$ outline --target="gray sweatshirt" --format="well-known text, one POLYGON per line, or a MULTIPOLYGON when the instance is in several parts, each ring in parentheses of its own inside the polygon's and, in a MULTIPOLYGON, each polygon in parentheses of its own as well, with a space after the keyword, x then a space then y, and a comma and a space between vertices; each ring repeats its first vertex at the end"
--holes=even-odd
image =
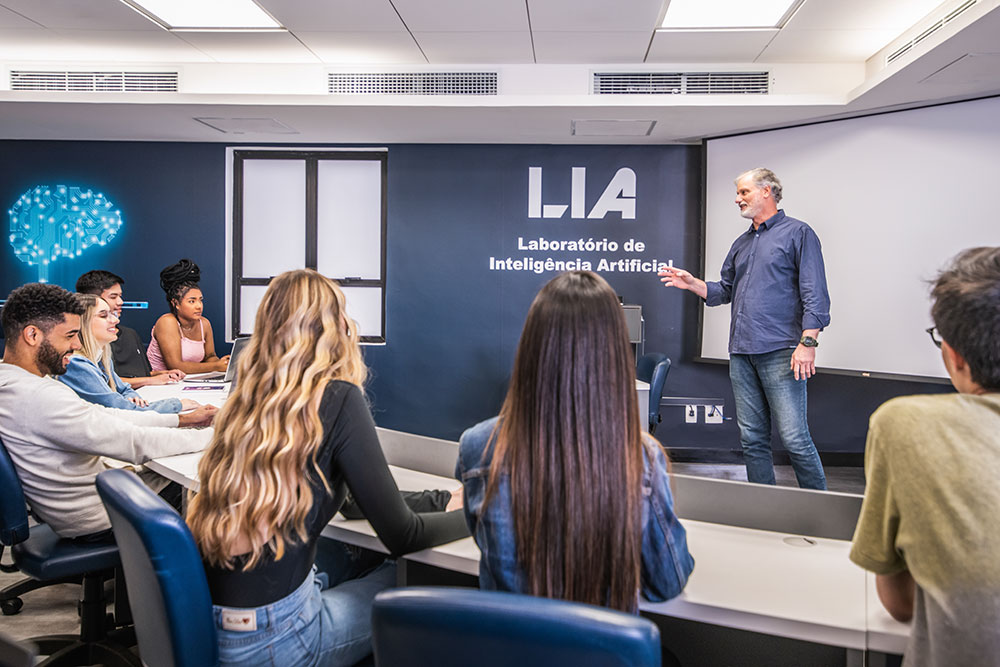
POLYGON ((110 529, 110 523, 95 487, 96 475, 106 469, 99 459, 103 456, 136 464, 155 458, 202 450, 212 437, 212 429, 177 429, 178 415, 108 408, 82 400, 72 389, 50 377, 39 377, 17 366, 0 362, 0 436, 14 463, 30 508, 36 516, 62 537, 74 537, 110 529))

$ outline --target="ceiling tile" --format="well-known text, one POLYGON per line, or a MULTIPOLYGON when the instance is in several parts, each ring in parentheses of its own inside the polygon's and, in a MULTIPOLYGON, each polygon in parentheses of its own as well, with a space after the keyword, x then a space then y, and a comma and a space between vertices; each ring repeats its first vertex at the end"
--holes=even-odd
MULTIPOLYGON (((201 62, 210 61, 209 57, 180 38, 174 33, 162 30, 153 32, 141 31, 70 30, 59 30, 55 33, 66 39, 64 59, 87 61, 154 62, 176 61, 181 62, 201 62)), ((55 58, 51 55, 47 59, 55 58)))
POLYGON ((888 30, 896 33, 893 37, 897 36, 942 4, 941 0, 806 0, 785 27, 797 29, 883 30, 888 30))
POLYGON ((455 32, 459 31, 480 32, 511 32, 528 30, 528 19, 524 0, 393 0, 394 5, 408 28, 414 32, 455 32))
POLYGON ((414 36, 431 64, 446 63, 495 64, 504 63, 512 63, 521 64, 534 62, 531 37, 527 31, 514 32, 415 32, 414 36))
POLYGON ((295 34, 322 62, 330 64, 426 64, 425 59, 413 38, 408 32, 401 28, 395 32, 300 32, 295 34))
POLYGON ((48 60, 54 57, 58 59, 63 52, 69 53, 73 50, 71 41, 51 30, 36 28, 34 29, 0 29, 0 59, 11 61, 31 61, 48 60))
POLYGON ((133 30, 162 31, 163 29, 131 8, 116 0, 2 0, 3 6, 45 27, 56 29, 133 30))
POLYGON ((190 32, 174 33, 217 62, 242 63, 316 63, 319 59, 289 33, 285 32, 245 33, 190 32))
POLYGON ((797 30, 785 28, 776 36, 758 57, 757 62, 800 62, 809 63, 832 62, 862 62, 878 51, 896 36, 892 31, 866 30, 797 30))
POLYGON ((22 16, 15 12, 0 6, 0 30, 14 28, 42 28, 43 26, 22 16))
POLYGON ((773 29, 760 30, 718 31, 657 31, 654 36, 646 59, 646 63, 663 62, 687 63, 692 62, 720 62, 739 63, 752 62, 779 31, 773 29))
POLYGON ((548 64, 563 63, 642 63, 649 44, 650 32, 559 32, 533 31, 536 62, 548 64))
POLYGON ((921 81, 921 83, 942 84, 954 84, 985 83, 1000 84, 1000 53, 971 53, 965 55, 921 81))
POLYGON ((305 31, 317 32, 386 31, 395 31, 405 28, 389 0, 324 0, 320 3, 316 0, 256 0, 258 4, 272 15, 280 23, 292 32, 305 31))
POLYGON ((532 31, 572 31, 576 32, 597 31, 648 31, 647 35, 658 26, 663 0, 617 0, 613 2, 606 0, 528 0, 532 31))

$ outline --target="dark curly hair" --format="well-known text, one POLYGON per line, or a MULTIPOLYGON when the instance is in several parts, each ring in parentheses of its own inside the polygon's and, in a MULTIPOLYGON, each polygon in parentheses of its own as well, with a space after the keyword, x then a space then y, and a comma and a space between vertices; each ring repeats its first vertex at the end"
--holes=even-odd
POLYGON ((961 355, 968 364, 973 382, 990 392, 1000 390, 1000 343, 997 336, 1000 331, 1000 247, 979 247, 965 250, 959 253, 933 283, 931 295, 933 300, 931 315, 942 339, 961 355))
POLYGON ((73 293, 53 284, 29 283, 13 290, 9 295, 5 304, 0 312, 0 317, 7 345, 15 345, 25 327, 32 325, 39 327, 46 334, 56 325, 63 322, 66 314, 82 315, 84 310, 73 293))
POLYGON ((163 269, 160 273, 160 285, 165 294, 168 305, 172 314, 177 315, 175 301, 180 301, 190 289, 199 287, 200 275, 200 267, 189 259, 182 259, 176 263, 163 269))
POLYGON ((106 290, 117 284, 124 287, 126 281, 119 276, 111 272, 103 270, 92 270, 83 274, 77 279, 75 287, 76 292, 84 294, 91 294, 99 296, 106 290))

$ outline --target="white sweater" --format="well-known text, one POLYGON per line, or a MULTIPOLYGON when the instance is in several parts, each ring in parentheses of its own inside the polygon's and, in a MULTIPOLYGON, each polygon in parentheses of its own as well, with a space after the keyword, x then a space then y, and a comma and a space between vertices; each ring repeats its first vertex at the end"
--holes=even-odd
POLYGON ((178 415, 108 408, 84 401, 72 389, 50 377, 39 377, 17 366, 0 362, 0 436, 15 465, 29 505, 36 516, 62 537, 74 537, 109 529, 110 523, 95 486, 96 475, 105 469, 100 460, 102 456, 138 464, 154 458, 202 450, 212 437, 212 429, 177 429, 178 415))

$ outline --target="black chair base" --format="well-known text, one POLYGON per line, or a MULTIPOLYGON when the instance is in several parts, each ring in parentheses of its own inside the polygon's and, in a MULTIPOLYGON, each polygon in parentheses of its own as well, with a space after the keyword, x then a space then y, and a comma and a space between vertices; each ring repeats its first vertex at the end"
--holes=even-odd
POLYGON ((85 643, 76 635, 51 635, 26 640, 37 646, 39 654, 48 657, 35 665, 38 667, 69 667, 83 665, 105 665, 109 667, 141 667, 142 663, 138 656, 125 646, 111 642, 85 643))
POLYGON ((29 577, 15 583, 0 591, 0 612, 6 616, 18 614, 23 606, 23 601, 19 598, 26 593, 56 584, 81 584, 81 577, 77 576, 51 580, 40 580, 29 577))
POLYGON ((26 641, 36 645, 41 656, 49 656, 35 667, 70 667, 99 664, 111 667, 142 667, 141 659, 129 648, 137 645, 133 626, 109 631, 115 624, 115 618, 107 614, 108 598, 105 594, 104 582, 112 576, 111 572, 86 573, 83 577, 83 595, 80 603, 81 629, 79 635, 53 635, 31 638, 26 641))

